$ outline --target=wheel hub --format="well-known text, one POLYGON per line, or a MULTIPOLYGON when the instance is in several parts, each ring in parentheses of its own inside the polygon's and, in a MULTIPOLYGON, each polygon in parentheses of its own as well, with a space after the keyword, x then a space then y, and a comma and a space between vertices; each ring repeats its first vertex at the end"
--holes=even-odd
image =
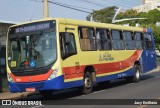
POLYGON ((84 84, 85 82, 85 87, 88 88, 92 87, 91 86, 91 79, 87 77, 86 76, 85 80, 84 84))
POLYGON ((140 71, 138 69, 136 73, 136 78, 139 79, 140 75, 140 71))

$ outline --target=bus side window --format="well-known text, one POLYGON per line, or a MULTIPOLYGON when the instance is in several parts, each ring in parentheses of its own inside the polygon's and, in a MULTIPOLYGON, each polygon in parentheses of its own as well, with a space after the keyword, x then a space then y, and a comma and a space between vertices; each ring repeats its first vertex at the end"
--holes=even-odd
POLYGON ((124 31, 123 34, 124 37, 126 50, 134 50, 135 48, 134 40, 133 35, 133 33, 129 31, 124 31))
POLYGON ((123 38, 122 31, 116 30, 111 30, 112 38, 112 43, 113 49, 118 50, 123 50, 124 48, 123 38))
POLYGON ((144 33, 144 44, 146 49, 152 49, 153 48, 152 43, 151 34, 147 33, 144 33))
POLYGON ((75 42, 75 38, 73 33, 62 33, 64 32, 60 33, 60 43, 61 55, 63 59, 64 59, 70 56, 77 54, 76 46, 75 42))
POLYGON ((96 32, 97 45, 99 50, 111 50, 112 48, 111 43, 109 30, 103 29, 97 29, 96 32))
POLYGON ((143 40, 142 33, 138 32, 136 32, 135 35, 135 41, 136 49, 142 49, 143 47, 143 40))
POLYGON ((94 30, 93 28, 81 27, 79 27, 78 33, 79 31, 78 35, 79 33, 80 44, 82 52, 83 51, 95 51, 96 49, 96 42, 94 30))

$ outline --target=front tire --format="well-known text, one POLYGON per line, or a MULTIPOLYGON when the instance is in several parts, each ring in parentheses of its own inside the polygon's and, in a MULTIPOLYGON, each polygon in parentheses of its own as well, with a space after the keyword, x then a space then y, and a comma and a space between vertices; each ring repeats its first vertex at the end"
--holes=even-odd
POLYGON ((84 81, 83 92, 84 94, 88 94, 92 92, 93 88, 93 82, 92 77, 90 72, 86 72, 84 76, 84 81))

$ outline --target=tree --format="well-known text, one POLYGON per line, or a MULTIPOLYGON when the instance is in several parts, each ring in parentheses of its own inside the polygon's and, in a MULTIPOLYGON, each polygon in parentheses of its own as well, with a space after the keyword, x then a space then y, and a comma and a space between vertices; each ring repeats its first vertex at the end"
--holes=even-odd
POLYGON ((110 7, 108 7, 103 9, 94 11, 88 15, 86 19, 89 20, 91 19, 88 17, 93 16, 93 20, 97 22, 107 23, 111 23, 113 17, 114 17, 116 9, 118 8, 114 6, 110 7))
POLYGON ((158 45, 160 48, 160 27, 158 27, 154 25, 151 26, 151 27, 153 31, 154 39, 157 47, 158 45))

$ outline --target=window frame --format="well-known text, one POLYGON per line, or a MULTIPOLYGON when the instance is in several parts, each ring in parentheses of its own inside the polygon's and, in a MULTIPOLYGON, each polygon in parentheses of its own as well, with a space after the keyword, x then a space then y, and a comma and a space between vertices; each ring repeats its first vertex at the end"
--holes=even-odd
POLYGON ((144 37, 142 32, 139 32, 135 31, 134 34, 135 47, 135 49, 140 50, 144 49, 144 37), (136 40, 136 33, 140 33, 141 35, 141 40, 136 40), (137 48, 136 43, 136 41, 141 41, 141 48, 137 48))
MULTIPOLYGON (((134 32, 133 31, 123 30, 123 35, 124 45, 126 50, 135 50, 136 48, 135 42, 134 39, 134 32), (131 42, 132 41, 134 46, 135 47, 131 49, 127 49, 126 45, 126 41, 124 33, 126 32, 130 32, 131 34, 131 40, 126 40, 129 42, 131 42)), ((129 45, 131 45, 130 43, 129 45)))
POLYGON ((123 30, 115 29, 111 29, 110 31, 112 43, 112 49, 115 50, 125 50, 124 39, 123 34, 123 30), (124 44, 123 45, 122 47, 124 48, 119 49, 115 49, 114 46, 113 42, 114 44, 113 40, 119 40, 117 39, 113 39, 112 31, 114 30, 115 31, 119 31, 120 35, 120 39, 121 37, 122 39, 118 41, 120 41, 124 44))
MULTIPOLYGON (((77 48, 76 41, 74 33, 70 32, 59 32, 59 37, 60 47, 60 51, 62 60, 63 60, 69 57, 77 54, 77 48), (61 38, 64 37, 65 37, 64 42, 63 44, 66 44, 66 33, 71 34, 72 34, 74 42, 75 48, 75 52, 73 53, 68 53, 67 55, 66 51, 66 47, 65 50, 65 52, 63 56, 62 51, 61 47, 62 49, 61 42, 61 38), (62 35, 63 33, 63 37, 62 35)), ((63 45, 63 47, 63 48, 67 46, 63 45)))
MULTIPOLYGON (((112 44, 112 39, 110 31, 110 29, 104 28, 96 28, 96 40, 97 44, 96 42, 97 46, 97 50, 102 51, 109 51, 113 49, 112 44), (101 30, 99 29, 107 31, 108 33, 109 31, 109 36, 107 33, 106 37, 107 35, 107 40, 109 40, 111 45, 111 47, 110 45, 111 49, 99 49, 98 45, 97 32, 99 30, 101 30)), ((99 40, 101 40, 100 38, 99 40)))
MULTIPOLYGON (((80 45, 79 43, 81 51, 96 51, 98 50, 97 46, 97 42, 95 28, 94 27, 82 26, 78 26, 78 33, 79 41, 80 45), (90 40, 90 38, 83 38, 82 28, 88 28, 93 30, 93 37, 94 37, 96 38, 92 40, 94 40, 95 48, 96 49, 92 50, 90 47, 91 50, 86 50, 82 49, 81 43, 81 39, 85 39, 90 40), (79 31, 80 31, 80 32, 79 33, 79 31)), ((90 45, 91 47, 91 44, 90 45)))
POLYGON ((153 47, 152 38, 152 37, 151 33, 144 32, 143 35, 144 41, 143 39, 144 43, 144 49, 150 50, 151 49, 153 49, 154 45, 153 47), (145 34, 149 34, 149 35, 151 39, 152 40, 148 41, 145 40, 145 34), (148 48, 146 44, 148 42, 149 42, 149 48, 148 48), (151 43, 151 48, 150 46, 151 43))

